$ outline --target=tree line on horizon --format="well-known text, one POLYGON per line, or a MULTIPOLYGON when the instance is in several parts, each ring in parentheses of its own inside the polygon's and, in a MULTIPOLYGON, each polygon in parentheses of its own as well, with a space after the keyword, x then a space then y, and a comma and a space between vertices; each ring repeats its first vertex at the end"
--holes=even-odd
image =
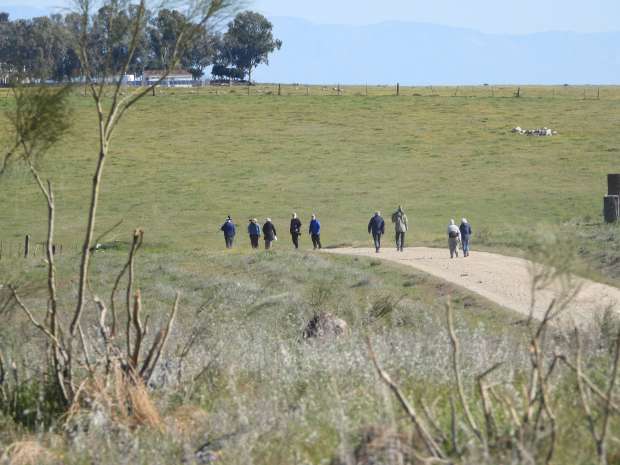
MULTIPOLYGON (((61 82, 79 81, 83 74, 79 54, 75 45, 83 18, 77 13, 57 14, 29 19, 11 20, 8 13, 0 12, 0 83, 8 83, 20 76, 28 76, 30 80, 61 82)), ((197 80, 202 77, 207 67, 213 65, 212 76, 220 79, 251 80, 253 68, 261 64, 268 64, 268 55, 282 46, 282 41, 273 37, 273 24, 261 14, 251 11, 239 12, 228 24, 226 31, 213 31, 203 27, 198 35, 194 36, 179 60, 179 66, 197 80)), ((142 76, 144 71, 162 69, 177 42, 179 35, 191 20, 175 9, 163 9, 154 14, 148 13, 139 26, 142 30, 126 74, 142 76)), ((119 15, 107 6, 100 8, 92 17, 89 26, 90 58, 95 63, 100 62, 102 68, 112 62, 123 63, 131 46, 127 26, 132 23, 137 11, 130 5, 119 15), (114 47, 108 47, 112 36, 114 47)))

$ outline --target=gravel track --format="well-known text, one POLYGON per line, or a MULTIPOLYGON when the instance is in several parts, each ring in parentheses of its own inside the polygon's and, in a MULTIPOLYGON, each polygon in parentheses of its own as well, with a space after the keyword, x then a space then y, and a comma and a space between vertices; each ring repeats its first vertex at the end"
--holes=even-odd
MULTIPOLYGON (((394 248, 385 248, 376 254, 374 248, 340 248, 323 250, 328 253, 377 258, 410 266, 474 292, 502 306, 527 316, 532 311, 532 271, 535 266, 532 262, 524 259, 491 253, 472 251, 470 257, 450 259, 448 249, 420 247, 412 247, 398 253, 394 248)), ((532 316, 541 320, 553 299, 560 302, 568 294, 579 291, 567 304, 559 319, 562 323, 569 324, 587 325, 609 308, 620 316, 620 289, 571 275, 565 284, 555 281, 545 288, 536 290, 532 316)))

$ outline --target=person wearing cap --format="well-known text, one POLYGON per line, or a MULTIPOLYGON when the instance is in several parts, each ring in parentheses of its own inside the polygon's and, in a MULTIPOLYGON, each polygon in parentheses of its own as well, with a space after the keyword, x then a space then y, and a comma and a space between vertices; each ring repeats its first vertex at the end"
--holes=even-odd
POLYGON ((311 219, 309 226, 309 233, 311 237, 313 245, 314 250, 322 248, 320 237, 321 225, 315 214, 312 214, 311 219))
POLYGON ((233 247, 233 243, 236 232, 236 228, 230 216, 228 216, 225 222, 220 229, 224 234, 226 248, 229 249, 233 247))
POLYGON ((250 239, 251 245, 253 249, 257 249, 259 246, 259 240, 261 233, 261 229, 258 223, 256 218, 254 218, 249 220, 248 228, 248 232, 250 239))
POLYGON ((451 219, 447 229, 449 250, 450 250, 450 258, 458 257, 458 244, 460 241, 460 232, 459 227, 456 226, 454 219, 451 219))
POLYGON ((397 210, 392 215, 391 219, 394 224, 395 230, 395 239, 397 251, 404 251, 404 246, 405 234, 408 229, 408 219, 401 206, 399 205, 397 210))
POLYGON ((464 257, 469 257, 469 245, 470 239, 472 232, 471 226, 466 218, 463 218, 459 227, 460 233, 463 252, 464 257))
POLYGON ((385 223, 378 210, 374 215, 370 220, 368 226, 368 233, 372 234, 375 248, 378 254, 380 249, 381 243, 381 237, 385 231, 385 223))
POLYGON ((290 224, 290 232, 295 249, 299 249, 299 237, 301 234, 301 228, 302 224, 296 213, 292 213, 292 218, 290 224))
POLYGON ((275 240, 277 240, 277 234, 276 229, 270 218, 266 218, 266 220, 263 226, 263 236, 265 243, 265 249, 268 250, 271 248, 271 243, 275 240))

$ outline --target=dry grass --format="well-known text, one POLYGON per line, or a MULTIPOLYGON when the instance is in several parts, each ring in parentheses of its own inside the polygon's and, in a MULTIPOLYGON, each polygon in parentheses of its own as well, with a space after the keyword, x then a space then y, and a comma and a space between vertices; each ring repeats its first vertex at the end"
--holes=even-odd
POLYGON ((94 411, 101 414, 105 420, 111 423, 133 429, 140 427, 146 427, 158 430, 163 430, 163 423, 159 411, 146 387, 140 378, 124 371, 116 364, 112 370, 112 377, 96 376, 87 378, 79 389, 77 396, 67 415, 67 423, 71 423, 77 418, 91 415, 94 411))
POLYGON ((56 463, 60 463, 57 457, 40 443, 38 440, 31 439, 18 441, 10 445, 4 452, 0 459, 0 463, 6 463, 9 465, 44 465, 56 463))

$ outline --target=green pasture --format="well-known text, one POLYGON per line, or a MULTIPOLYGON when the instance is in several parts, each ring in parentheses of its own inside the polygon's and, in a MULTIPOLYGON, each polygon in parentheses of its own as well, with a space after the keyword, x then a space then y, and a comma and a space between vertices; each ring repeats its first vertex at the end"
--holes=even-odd
MULTIPOLYGON (((244 230, 248 217, 273 218, 283 240, 276 247, 288 247, 288 219, 295 210, 306 224, 312 211, 317 213, 323 225, 323 241, 327 246, 343 243, 366 244, 366 222, 375 209, 388 214, 399 204, 404 205, 412 226, 409 243, 425 244, 441 242, 448 219, 467 217, 483 238, 517 237, 542 225, 557 225, 578 217, 599 223, 607 173, 619 171, 620 137, 620 87, 521 87, 519 99, 513 96, 518 86, 400 88, 398 97, 395 86, 347 87, 327 86, 283 86, 269 85, 250 87, 209 87, 189 89, 158 89, 156 96, 147 96, 129 112, 115 136, 104 176, 98 226, 99 233, 124 220, 105 240, 126 240, 134 227, 144 226, 150 246, 185 250, 222 247, 219 225, 229 213, 244 230), (556 137, 540 138, 511 134, 514 125, 525 128, 550 127, 560 132, 556 137)), ((55 187, 58 207, 57 236, 65 248, 76 247, 86 220, 84 213, 96 159, 96 116, 90 99, 78 88, 73 99, 74 123, 69 134, 42 163, 41 170, 55 187)), ((42 242, 45 229, 44 205, 28 173, 17 169, 0 181, 0 238, 7 244, 20 243, 25 233, 42 242)), ((11 102, 5 89, 0 96, 0 111, 6 112, 11 102)), ((0 131, 1 145, 8 145, 7 122, 3 121, 0 131)), ((242 233, 239 243, 245 247, 248 238, 242 233)), ((310 239, 302 238, 307 248, 310 239)))

